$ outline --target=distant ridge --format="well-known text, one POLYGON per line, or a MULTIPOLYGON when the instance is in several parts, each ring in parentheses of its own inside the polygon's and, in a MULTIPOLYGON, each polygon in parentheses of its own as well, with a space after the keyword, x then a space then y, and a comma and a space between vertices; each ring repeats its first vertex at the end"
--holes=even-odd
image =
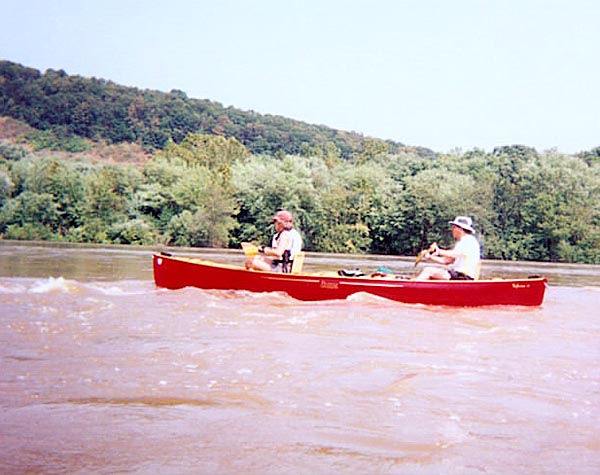
POLYGON ((37 129, 54 131, 64 135, 74 135, 94 140, 102 140, 116 144, 125 142, 136 143, 148 150, 163 149, 170 139, 178 143, 190 132, 234 137, 255 154, 325 154, 333 150, 345 159, 355 159, 372 147, 382 153, 411 152, 424 157, 433 157, 435 152, 423 147, 410 147, 398 142, 368 137, 358 133, 338 130, 322 125, 315 125, 280 116, 244 111, 205 99, 188 98, 185 92, 177 90, 166 92, 122 86, 109 80, 69 75, 64 71, 49 69, 44 72, 8 61, 0 61, 0 115, 18 119, 37 129))

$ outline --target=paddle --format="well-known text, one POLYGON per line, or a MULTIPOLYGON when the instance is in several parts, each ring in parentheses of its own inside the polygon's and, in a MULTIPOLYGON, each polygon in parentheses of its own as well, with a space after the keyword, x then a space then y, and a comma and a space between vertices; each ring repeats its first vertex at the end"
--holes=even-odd
POLYGON ((437 243, 433 242, 429 247, 430 248, 420 251, 419 253, 416 257, 414 266, 416 267, 425 257, 428 253, 433 253, 436 251, 437 247, 437 243))
POLYGON ((246 257, 253 257, 257 255, 259 251, 258 247, 255 245, 251 243, 246 242, 242 242, 241 245, 243 250, 246 257))

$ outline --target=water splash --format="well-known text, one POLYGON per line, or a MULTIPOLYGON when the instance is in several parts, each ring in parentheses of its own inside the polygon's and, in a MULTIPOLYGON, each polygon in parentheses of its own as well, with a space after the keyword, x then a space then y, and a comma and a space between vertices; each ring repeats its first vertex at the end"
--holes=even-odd
POLYGON ((34 284, 29 290, 30 293, 42 294, 45 293, 70 292, 75 290, 76 286, 73 282, 66 280, 62 276, 57 278, 51 277, 44 281, 39 281, 34 284))

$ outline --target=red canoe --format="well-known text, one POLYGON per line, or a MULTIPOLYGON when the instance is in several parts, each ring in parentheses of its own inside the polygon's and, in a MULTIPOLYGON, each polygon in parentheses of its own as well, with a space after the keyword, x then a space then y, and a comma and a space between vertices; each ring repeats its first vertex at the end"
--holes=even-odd
POLYGON ((157 286, 169 289, 178 289, 186 287, 194 287, 205 289, 242 290, 257 292, 284 292, 297 299, 311 301, 321 300, 342 299, 359 292, 364 292, 404 303, 417 304, 461 306, 513 305, 538 306, 542 304, 548 279, 541 277, 533 277, 525 279, 504 279, 465 281, 421 281, 400 279, 393 276, 375 277, 342 277, 333 273, 312 273, 290 274, 250 271, 242 267, 222 264, 195 258, 177 257, 162 253, 153 255, 154 280, 157 286))

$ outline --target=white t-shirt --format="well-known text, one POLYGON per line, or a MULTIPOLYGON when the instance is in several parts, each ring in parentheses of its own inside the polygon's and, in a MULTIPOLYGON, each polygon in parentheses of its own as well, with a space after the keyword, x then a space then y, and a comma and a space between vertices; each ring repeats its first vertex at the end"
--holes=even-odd
POLYGON ((287 230, 277 234, 273 238, 272 243, 272 247, 278 247, 279 240, 283 238, 287 240, 286 245, 286 250, 290 250, 290 260, 293 260, 296 254, 302 250, 303 243, 302 238, 300 234, 296 229, 292 228, 291 230, 287 230))
POLYGON ((290 259, 293 260, 296 254, 302 250, 303 244, 302 238, 300 234, 297 230, 293 228, 293 229, 289 230, 292 235, 292 245, 290 249, 290 259))
POLYGON ((454 251, 458 254, 452 266, 455 271, 460 272, 471 277, 475 276, 478 264, 480 260, 480 246, 478 240, 472 234, 466 234, 455 244, 454 251))

